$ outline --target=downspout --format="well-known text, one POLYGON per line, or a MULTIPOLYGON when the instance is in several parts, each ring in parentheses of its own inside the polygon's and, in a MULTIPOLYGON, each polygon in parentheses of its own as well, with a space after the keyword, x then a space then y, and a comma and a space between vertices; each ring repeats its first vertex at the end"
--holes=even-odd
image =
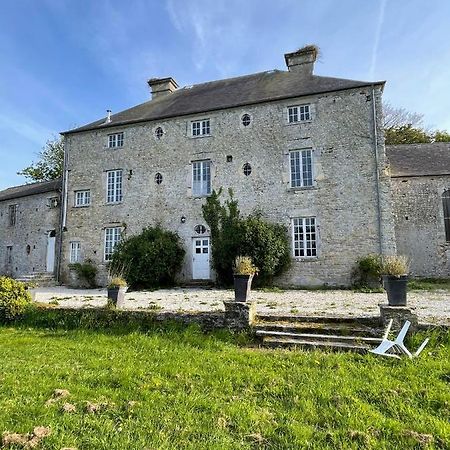
POLYGON ((61 264, 63 249, 63 234, 66 229, 67 210, 68 192, 68 168, 68 160, 67 141, 65 141, 64 146, 63 172, 62 187, 62 205, 60 217, 60 225, 58 247, 58 253, 56 274, 56 278, 57 282, 60 282, 61 276, 61 264))
POLYGON ((381 202, 380 187, 379 160, 378 143, 377 120, 376 115, 375 92, 374 85, 372 85, 372 89, 371 93, 372 101, 373 126, 374 144, 375 168, 376 187, 377 197, 377 206, 378 216, 377 216, 379 240, 379 251, 380 255, 383 255, 383 247, 382 240, 383 242, 382 227, 382 217, 381 202))

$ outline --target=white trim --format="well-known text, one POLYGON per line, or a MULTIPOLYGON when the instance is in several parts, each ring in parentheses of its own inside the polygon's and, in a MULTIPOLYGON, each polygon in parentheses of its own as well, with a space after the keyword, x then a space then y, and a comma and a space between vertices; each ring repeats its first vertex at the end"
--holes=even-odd
POLYGON ((292 105, 286 106, 286 115, 288 124, 292 124, 303 123, 312 121, 312 109, 310 103, 301 103, 303 104, 292 105), (290 109, 295 110, 293 115, 297 115, 297 120, 290 120, 290 109), (302 113, 305 116, 302 120, 301 117, 302 113), (300 110, 303 108, 303 111, 300 110))
POLYGON ((81 261, 81 245, 80 241, 72 241, 68 244, 70 244, 69 251, 69 262, 72 263, 77 263, 81 261))
POLYGON ((115 246, 119 243, 121 239, 122 229, 121 227, 106 227, 104 231, 104 261, 110 261, 114 251, 115 246))
POLYGON ((196 138, 200 137, 209 136, 211 135, 211 122, 210 118, 207 118, 203 119, 195 120, 191 121, 190 132, 191 137, 196 138), (194 134, 194 124, 196 129, 198 128, 198 134, 194 134))
POLYGON ((209 196, 212 191, 211 160, 206 160, 192 161, 192 173, 191 177, 192 187, 192 195, 195 197, 209 196), (195 179, 197 174, 197 180, 195 179))
POLYGON ((317 218, 314 216, 310 216, 306 217, 295 217, 291 218, 291 230, 292 250, 292 254, 295 259, 315 259, 318 255, 318 231, 317 218), (297 227, 302 229, 303 238, 296 240, 295 236, 297 227), (306 226, 313 227, 313 230, 308 233, 306 231, 306 226), (303 255, 299 255, 301 251, 303 251, 303 255), (296 256, 296 250, 298 250, 298 254, 296 256), (295 243, 299 244, 297 248, 295 243), (307 244, 311 244, 309 248, 307 244), (306 254, 310 251, 310 255, 306 254))
POLYGON ((295 149, 289 150, 289 185, 291 189, 309 188, 314 186, 314 169, 313 148, 303 148, 301 149, 295 149), (293 185, 292 159, 292 155, 296 153, 300 154, 298 158, 299 165, 298 170, 300 177, 300 185, 293 185), (303 153, 309 152, 310 165, 310 169, 309 171, 311 180, 309 184, 305 184, 305 180, 303 174, 303 153))
POLYGON ((123 201, 123 169, 117 169, 115 170, 110 170, 106 172, 106 204, 112 204, 119 203, 123 201))
POLYGON ((112 149, 118 148, 122 148, 124 145, 125 136, 123 131, 107 135, 107 148, 112 149))
POLYGON ((85 207, 90 206, 91 202, 90 190, 77 190, 75 191, 74 192, 74 207, 85 207))

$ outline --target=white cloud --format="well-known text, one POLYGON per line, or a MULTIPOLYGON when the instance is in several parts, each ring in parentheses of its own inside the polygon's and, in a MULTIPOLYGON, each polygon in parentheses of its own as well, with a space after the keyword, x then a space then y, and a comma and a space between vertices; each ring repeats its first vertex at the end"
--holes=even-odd
POLYGON ((380 41, 385 15, 385 11, 387 0, 381 0, 378 18, 377 22, 376 27, 374 42, 371 59, 369 74, 371 80, 374 80, 377 61, 377 57, 380 41))

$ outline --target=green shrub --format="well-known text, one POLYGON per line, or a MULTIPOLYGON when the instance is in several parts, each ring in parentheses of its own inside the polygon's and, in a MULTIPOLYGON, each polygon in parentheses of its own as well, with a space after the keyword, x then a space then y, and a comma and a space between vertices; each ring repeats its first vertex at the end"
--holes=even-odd
POLYGON ((271 284, 274 276, 278 275, 288 268, 291 260, 289 242, 286 228, 282 225, 269 223, 263 219, 261 213, 253 214, 246 218, 241 217, 237 201, 233 197, 233 192, 229 190, 230 199, 221 204, 220 197, 222 189, 217 192, 215 190, 202 207, 204 218, 211 230, 212 262, 213 267, 216 272, 219 284, 230 285, 233 281, 233 263, 238 255, 248 255, 259 269, 259 274, 255 282, 260 285, 271 284))
POLYGON ((78 277, 85 281, 89 287, 96 287, 96 281, 97 269, 89 259, 82 263, 73 263, 69 265, 69 268, 73 269, 77 272, 78 277))
POLYGON ((145 228, 141 234, 129 237, 123 240, 116 246, 111 263, 110 270, 114 273, 118 271, 123 272, 123 276, 130 286, 136 288, 150 288, 170 286, 174 284, 175 277, 181 268, 184 259, 185 251, 181 245, 179 237, 176 233, 165 230, 158 226, 145 228))
POLYGON ((357 260, 356 265, 352 273, 352 286, 358 289, 380 289, 381 287, 382 259, 380 255, 376 254, 370 254, 357 260))
POLYGON ((0 276, 0 321, 9 321, 22 314, 31 303, 31 296, 27 289, 25 284, 8 277, 0 276))

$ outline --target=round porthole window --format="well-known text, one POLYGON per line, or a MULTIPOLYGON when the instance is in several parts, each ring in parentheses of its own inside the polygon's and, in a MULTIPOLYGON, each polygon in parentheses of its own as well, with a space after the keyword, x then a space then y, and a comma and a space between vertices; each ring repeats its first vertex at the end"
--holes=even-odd
POLYGON ((250 164, 249 163, 245 163, 243 167, 243 172, 245 176, 249 176, 252 172, 252 168, 250 164))
POLYGON ((155 181, 158 185, 162 183, 163 179, 163 177, 161 173, 156 173, 155 177, 155 181))
POLYGON ((197 225, 196 225, 194 229, 197 234, 204 234, 206 231, 206 227, 203 225, 199 225, 201 224, 197 225))
POLYGON ((249 114, 244 114, 241 119, 242 121, 243 126, 245 126, 245 127, 249 125, 250 125, 251 121, 251 118, 249 114))
POLYGON ((155 131, 155 135, 159 140, 163 136, 164 132, 162 128, 161 127, 157 127, 155 131))

